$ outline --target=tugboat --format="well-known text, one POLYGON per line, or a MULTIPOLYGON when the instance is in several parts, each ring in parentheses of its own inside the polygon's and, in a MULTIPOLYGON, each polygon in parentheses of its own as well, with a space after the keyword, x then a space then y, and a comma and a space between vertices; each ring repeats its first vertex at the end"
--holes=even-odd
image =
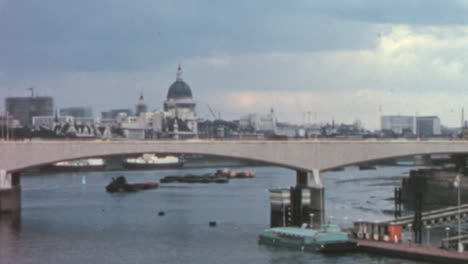
POLYGON ((279 227, 267 229, 258 237, 258 243, 274 246, 297 249, 304 251, 309 251, 327 253, 331 253, 351 251, 357 248, 357 243, 349 239, 348 234, 349 233, 342 231, 337 225, 327 224, 318 229, 314 229, 306 228, 306 226, 300 227, 279 227))
POLYGON ((150 182, 133 184, 128 184, 126 178, 123 176, 119 176, 119 177, 115 179, 113 178, 111 183, 110 184, 106 186, 106 191, 111 193, 118 192, 134 192, 142 190, 154 189, 158 187, 158 183, 154 182, 150 182))

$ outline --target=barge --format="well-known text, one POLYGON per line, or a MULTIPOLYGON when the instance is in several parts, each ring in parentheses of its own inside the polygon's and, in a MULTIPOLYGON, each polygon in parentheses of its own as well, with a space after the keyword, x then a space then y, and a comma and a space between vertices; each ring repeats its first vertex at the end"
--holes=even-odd
POLYGON ((120 176, 114 179, 113 177, 111 184, 110 182, 110 184, 106 186, 106 191, 110 193, 119 192, 134 192, 142 190, 154 189, 158 187, 158 183, 154 182, 147 182, 143 183, 129 184, 124 176, 120 176))
POLYGON ((350 239, 348 233, 341 230, 337 225, 328 224, 323 226, 319 229, 314 229, 302 227, 279 227, 267 229, 258 237, 258 243, 273 246, 296 249, 304 251, 320 252, 325 253, 331 253, 352 251, 356 249, 356 242, 350 239))

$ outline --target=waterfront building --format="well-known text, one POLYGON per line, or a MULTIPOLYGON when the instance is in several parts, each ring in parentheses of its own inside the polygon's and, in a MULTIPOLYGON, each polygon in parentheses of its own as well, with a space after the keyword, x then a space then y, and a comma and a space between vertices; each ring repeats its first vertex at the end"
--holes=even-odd
POLYGON ((253 113, 242 116, 239 120, 239 127, 240 131, 245 132, 253 132, 257 131, 258 127, 257 125, 258 121, 258 114, 254 113, 253 113))
POLYGON ((67 108, 61 108, 59 112, 60 114, 60 116, 70 116, 78 118, 89 118, 93 116, 93 113, 91 108, 87 107, 71 107, 67 108))
POLYGON ((273 108, 271 108, 270 113, 260 116, 259 122, 258 125, 258 131, 268 133, 274 134, 276 131, 276 119, 273 108))
POLYGON ((229 121, 217 119, 218 120, 198 120, 198 130, 200 138, 226 138, 237 137, 238 123, 233 121, 229 121))
POLYGON ((61 116, 34 116, 33 118, 32 127, 34 131, 47 131, 49 136, 54 136, 63 137, 61 136, 84 138, 89 138, 102 137, 102 133, 97 127, 94 118, 90 117, 85 117, 61 116))
POLYGON ((275 115, 273 108, 272 108, 269 113, 264 115, 260 115, 256 113, 252 113, 241 117, 239 121, 239 127, 241 131, 250 132, 255 132, 269 134, 274 134, 277 129, 277 123, 275 115))
POLYGON ((19 121, 15 119, 10 115, 5 115, 5 113, 0 113, 0 138, 2 138, 6 136, 6 130, 9 129, 17 128, 21 127, 19 121))
POLYGON ((101 119, 104 120, 113 120, 117 119, 120 114, 121 117, 123 113, 126 116, 131 116, 133 113, 132 109, 112 109, 112 110, 104 112, 101 112, 101 119))
POLYGON ((411 136, 426 137, 435 136, 439 136, 442 134, 441 131, 440 119, 436 116, 401 116, 399 115, 395 116, 381 116, 381 131, 391 131, 396 135, 411 136))
POLYGON ((164 112, 158 111, 151 112, 142 112, 137 116, 125 116, 124 120, 119 120, 120 127, 123 132, 124 137, 128 139, 138 139, 153 138, 157 138, 161 137, 163 132, 164 118, 164 112))
POLYGON ((5 101, 6 111, 15 119, 19 121, 21 126, 32 127, 32 120, 34 116, 53 116, 53 97, 8 97, 5 101))
POLYGON ((298 132, 299 128, 297 125, 293 125, 288 123, 282 123, 278 122, 276 125, 276 129, 275 136, 290 138, 294 138, 297 137, 298 132))
POLYGON ((442 134, 441 131, 440 121, 439 117, 435 116, 418 116, 416 119, 416 134, 420 137, 424 137, 439 136, 442 134))
POLYGON ((406 131, 408 131, 415 135, 416 129, 416 121, 414 116, 408 116, 394 115, 392 116, 381 116, 381 130, 384 131, 391 131, 399 135, 403 134, 406 131))
POLYGON ((74 123, 74 118, 70 116, 62 116, 58 117, 54 116, 34 116, 32 122, 32 128, 35 130, 54 130, 55 126, 61 124, 70 123, 74 123))
POLYGON ((176 138, 183 137, 195 137, 198 133, 197 118, 195 108, 196 108, 196 104, 193 99, 191 88, 182 78, 182 67, 179 65, 176 76, 176 81, 170 86, 167 94, 167 98, 164 102, 165 120, 165 131, 171 136, 176 138))

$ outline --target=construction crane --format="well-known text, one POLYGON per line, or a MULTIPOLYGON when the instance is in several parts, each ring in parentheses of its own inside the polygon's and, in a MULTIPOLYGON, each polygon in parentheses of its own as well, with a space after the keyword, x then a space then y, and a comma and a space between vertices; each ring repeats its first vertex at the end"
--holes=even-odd
POLYGON ((213 116, 214 120, 219 119, 221 119, 220 114, 219 112, 218 117, 216 115, 213 110, 208 103, 207 106, 212 116, 213 116))
POLYGON ((31 97, 34 97, 34 87, 29 87, 27 90, 31 91, 31 97))

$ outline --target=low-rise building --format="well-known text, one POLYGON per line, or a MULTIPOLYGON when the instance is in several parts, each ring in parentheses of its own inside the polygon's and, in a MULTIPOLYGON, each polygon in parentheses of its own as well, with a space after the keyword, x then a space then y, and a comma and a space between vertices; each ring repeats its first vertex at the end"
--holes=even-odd
POLYGON ((398 135, 402 135, 404 131, 411 131, 414 135, 416 132, 416 120, 414 116, 413 116, 412 116, 390 115, 392 116, 381 116, 381 130, 384 131, 392 131, 398 135))

